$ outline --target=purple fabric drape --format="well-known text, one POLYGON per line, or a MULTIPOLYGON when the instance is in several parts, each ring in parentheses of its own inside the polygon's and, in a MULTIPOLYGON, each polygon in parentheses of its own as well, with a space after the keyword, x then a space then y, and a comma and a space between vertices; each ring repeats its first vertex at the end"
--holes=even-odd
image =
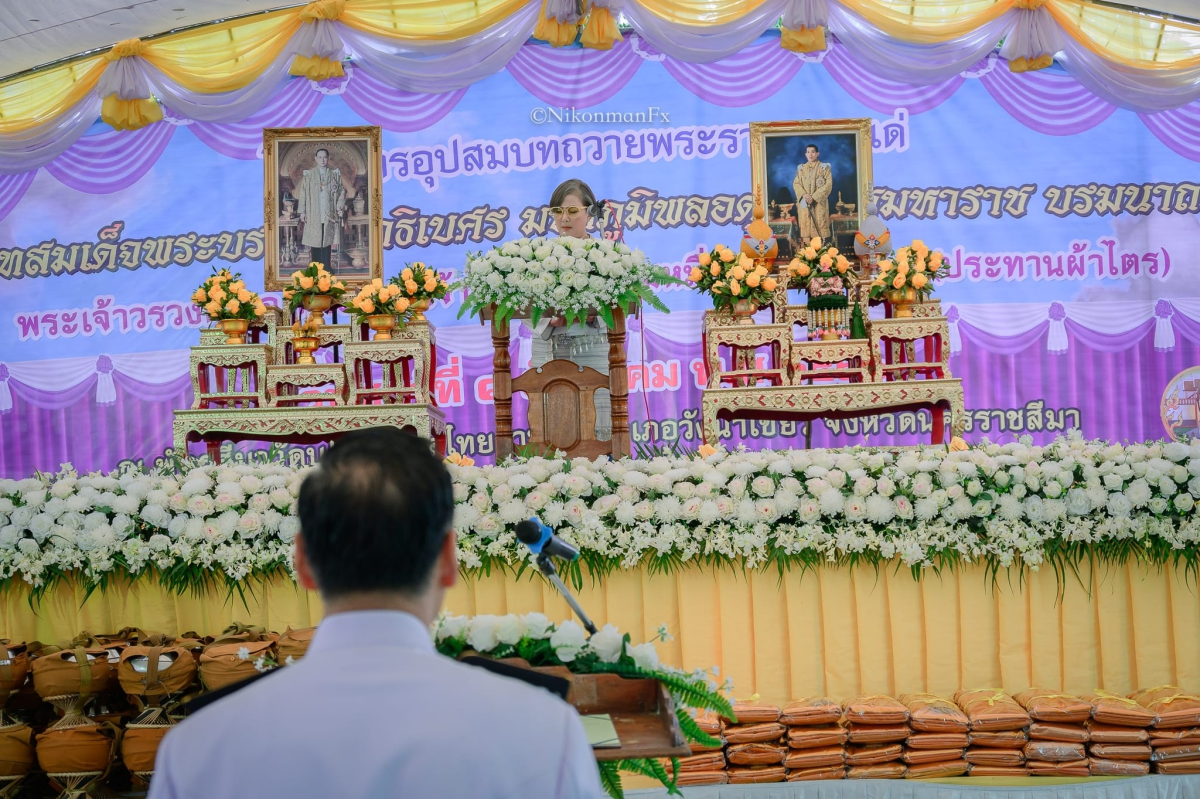
POLYGON ((348 82, 342 97, 349 107, 363 119, 393 132, 414 132, 428 128, 440 120, 456 106, 466 92, 466 88, 440 94, 425 94, 409 92, 393 88, 370 74, 366 68, 358 67, 353 70, 353 77, 348 82))
POLYGON ((0 220, 4 219, 7 215, 19 202, 33 181, 36 171, 32 171, 13 175, 0 175, 0 220))
POLYGON ((1109 353, 1122 352, 1135 346, 1148 335, 1152 335, 1155 325, 1155 320, 1151 319, 1129 332, 1112 335, 1089 329, 1068 318, 1063 322, 1072 342, 1079 342, 1088 348, 1096 351, 1109 353))
POLYGON ((626 40, 618 43, 609 51, 600 51, 583 48, 556 49, 546 46, 523 46, 506 67, 508 72, 528 91, 544 103, 570 108, 587 108, 608 100, 629 82, 643 61, 626 40))
POLYGON ((804 63, 790 52, 782 49, 775 40, 768 40, 749 47, 736 54, 712 63, 688 63, 668 57, 662 62, 667 72, 686 89, 707 102, 726 107, 743 107, 758 103, 774 95, 798 73, 804 63))
POLYGON ((173 409, 189 407, 191 400, 191 381, 188 375, 166 384, 147 384, 113 372, 117 401, 110 405, 96 405, 93 389, 97 380, 95 375, 77 386, 62 392, 41 392, 10 379, 9 384, 13 398, 13 410, 0 416, 0 439, 6 443, 0 450, 0 475, 12 477, 29 475, 37 471, 56 471, 63 462, 72 462, 79 471, 114 468, 122 459, 157 457, 171 444, 173 409))
POLYGON ((64 185, 76 190, 93 194, 108 194, 120 191, 134 184, 153 167, 173 136, 176 127, 164 121, 155 123, 134 131, 111 131, 82 137, 44 168, 64 185))
POLYGON ((916 86, 893 82, 879 77, 855 60, 842 44, 831 44, 822 64, 839 85, 859 102, 878 112, 892 114, 900 107, 906 108, 911 115, 931 110, 949 99, 964 82, 964 78, 957 76, 938 84, 916 86))
POLYGON ((214 150, 228 157, 244 160, 255 160, 261 156, 263 136, 261 129, 271 127, 302 127, 306 125, 321 102, 322 95, 312 89, 307 79, 296 78, 287 82, 280 93, 258 112, 244 120, 236 123, 217 123, 195 122, 187 126, 196 137, 214 150))
POLYGON ((1023 351, 1029 347, 1032 343, 1041 339, 1049 327, 1049 322, 1043 322, 1025 333, 1014 336, 999 336, 991 334, 960 319, 958 323, 959 332, 963 343, 964 353, 970 348, 972 352, 985 351, 989 353, 1008 355, 1023 351))
POLYGON ((1029 128, 1047 135, 1072 135, 1089 130, 1104 121, 1116 110, 1115 106, 1097 97, 1068 75, 1044 71, 1015 74, 1006 68, 996 68, 981 76, 980 80, 991 96, 1014 118, 1029 128))
POLYGON ((1193 103, 1178 109, 1152 114, 1139 114, 1139 118, 1162 143, 1180 155, 1194 161, 1200 161, 1200 103, 1193 103))

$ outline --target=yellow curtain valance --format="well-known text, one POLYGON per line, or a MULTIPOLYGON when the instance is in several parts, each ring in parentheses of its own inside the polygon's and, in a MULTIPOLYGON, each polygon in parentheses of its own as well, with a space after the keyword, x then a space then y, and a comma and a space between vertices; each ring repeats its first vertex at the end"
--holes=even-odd
MULTIPOLYGON (((379 38, 409 43, 466 41, 526 10, 539 0, 317 0, 306 5, 220 23, 144 41, 134 39, 117 43, 110 52, 0 83, 0 137, 19 136, 68 112, 93 91, 106 67, 123 57, 143 58, 184 91, 206 94, 228 93, 248 86, 280 59, 303 26, 334 22, 379 38)), ((1186 75, 1200 67, 1200 25, 1097 4, 1091 0, 830 0, 900 42, 929 45, 961 38, 1016 9, 1047 16, 1061 33, 1116 67, 1186 75)), ((764 0, 630 0, 640 14, 693 35, 760 13, 764 0)), ((535 35, 560 46, 580 40, 584 46, 605 50, 621 39, 611 2, 588 0, 577 23, 548 19, 542 2, 535 35)), ((821 24, 784 31, 783 46, 803 53, 823 49, 824 30, 821 24)), ((336 59, 325 58, 313 63, 289 64, 294 73, 314 77, 337 75, 336 59)), ((1048 64, 1046 53, 1031 53, 1016 68, 1037 69, 1048 64)))

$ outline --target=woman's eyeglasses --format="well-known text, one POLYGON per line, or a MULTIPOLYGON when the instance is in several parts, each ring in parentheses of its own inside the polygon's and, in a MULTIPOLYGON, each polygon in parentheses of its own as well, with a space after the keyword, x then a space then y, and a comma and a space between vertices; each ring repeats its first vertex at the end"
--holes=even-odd
POLYGON ((574 217, 584 210, 584 209, 578 206, 554 206, 549 209, 552 216, 559 217, 565 216, 569 218, 574 217))

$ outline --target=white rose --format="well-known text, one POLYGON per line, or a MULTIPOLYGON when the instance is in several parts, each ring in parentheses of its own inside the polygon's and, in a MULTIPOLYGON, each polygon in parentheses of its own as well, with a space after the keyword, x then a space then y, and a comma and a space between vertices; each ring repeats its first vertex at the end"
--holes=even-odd
POLYGON ((1158 514, 1162 514, 1166 512, 1170 505, 1167 499, 1160 496, 1154 496, 1146 502, 1146 507, 1153 513, 1158 514))
POLYGON ((278 536, 280 540, 286 543, 292 542, 300 529, 299 518, 292 516, 288 516, 283 518, 279 525, 278 536))
POLYGON ((527 518, 529 513, 524 501, 517 499, 512 499, 500 505, 497 512, 501 520, 508 524, 514 524, 527 518))
POLYGON ((188 512, 194 516, 205 517, 211 514, 215 509, 214 503, 210 497, 204 494, 196 494, 189 498, 187 505, 188 512))
POLYGON ((486 653, 496 648, 498 642, 496 632, 497 616, 489 614, 483 614, 471 618, 467 628, 466 641, 471 648, 480 653, 486 653))
POLYGON ((464 635, 470 620, 464 616, 445 616, 440 620, 435 633, 437 642, 441 642, 450 639, 455 639, 460 638, 464 635))
POLYGON ((626 653, 633 659, 636 666, 644 671, 654 671, 659 669, 660 663, 658 654, 656 649, 652 643, 645 643, 637 645, 626 645, 626 653))
POLYGON ((775 492, 775 484, 773 480, 766 476, 760 476, 753 479, 751 487, 754 493, 761 497, 767 497, 772 496, 775 492))
POLYGON ((15 525, 8 525, 0 528, 0 548, 9 549, 13 548, 21 536, 21 532, 15 525))
POLYGON ((551 624, 549 620, 544 614, 537 612, 532 612, 522 615, 521 620, 525 637, 535 640, 542 640, 550 636, 550 632, 551 624))
POLYGON ((1179 493, 1174 497, 1173 504, 1176 510, 1182 513, 1186 513, 1192 510, 1195 504, 1194 500, 1190 493, 1179 493))
POLYGON ((621 633, 612 624, 607 624, 589 639, 589 644, 591 648, 603 662, 613 663, 619 660, 624 642, 621 633))
POLYGON ((582 650, 586 644, 587 639, 585 630, 578 623, 568 620, 561 623, 550 637, 550 643, 559 659, 565 663, 571 662, 582 650))
POLYGON ((524 627, 519 617, 512 614, 502 616, 495 625, 495 634, 496 638, 500 643, 512 646, 516 645, 521 639, 524 633, 524 627))
POLYGON ((29 523, 28 528, 36 540, 40 543, 44 542, 49 535, 51 529, 54 523, 54 519, 49 514, 43 513, 38 513, 29 523))

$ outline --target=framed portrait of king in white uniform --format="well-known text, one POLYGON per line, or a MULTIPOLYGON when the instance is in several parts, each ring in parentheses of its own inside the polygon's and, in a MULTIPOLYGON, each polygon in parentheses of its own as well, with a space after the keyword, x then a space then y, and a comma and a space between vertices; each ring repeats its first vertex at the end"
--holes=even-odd
POLYGON ((326 269, 349 286, 360 286, 382 275, 382 240, 381 219, 382 195, 381 129, 375 126, 327 128, 264 128, 263 158, 264 162, 265 290, 280 290, 291 284, 291 274, 315 261, 324 264, 326 269))
POLYGON ((859 228, 872 185, 872 136, 870 119, 829 119, 823 120, 756 122, 749 124, 753 187, 761 195, 767 220, 780 243, 778 261, 791 260, 797 246, 817 236, 827 243, 831 241, 843 252, 852 253, 854 236, 859 228))

